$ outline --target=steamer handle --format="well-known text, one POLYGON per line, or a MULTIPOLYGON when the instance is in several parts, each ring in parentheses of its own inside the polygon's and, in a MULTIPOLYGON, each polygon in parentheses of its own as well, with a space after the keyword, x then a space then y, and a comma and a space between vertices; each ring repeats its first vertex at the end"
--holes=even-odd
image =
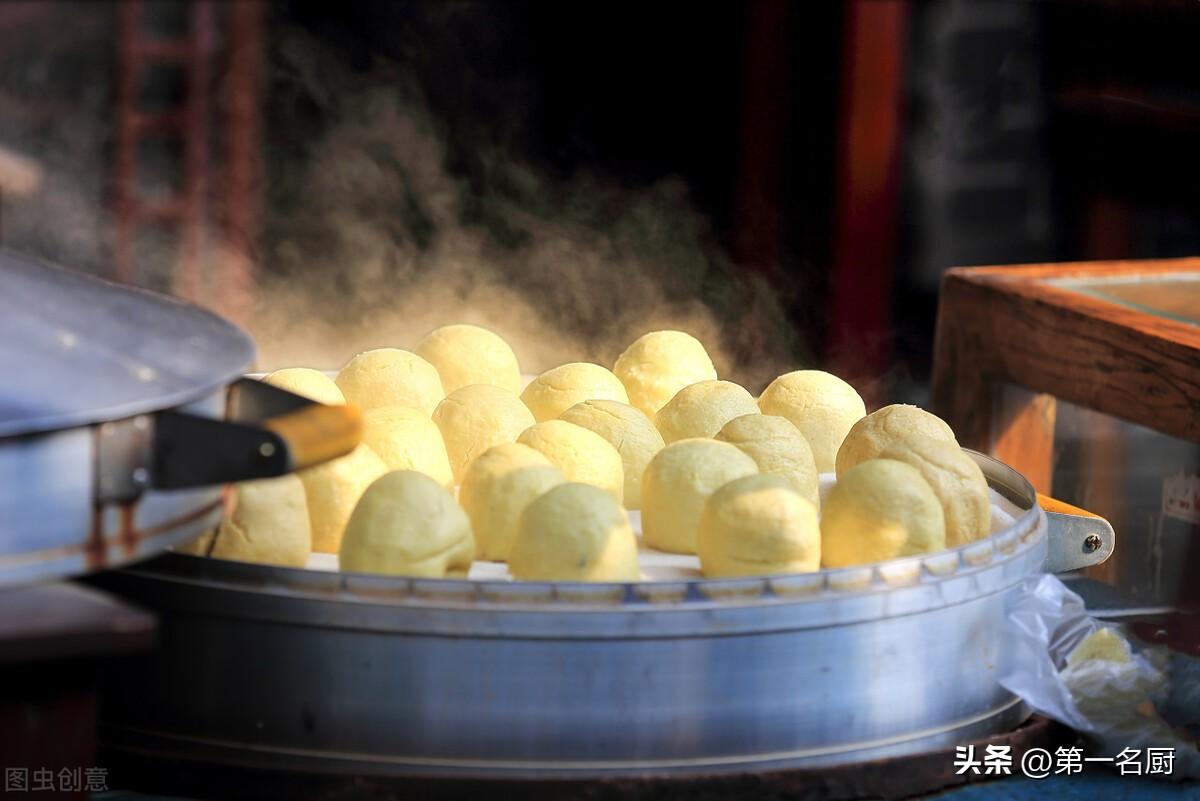
POLYGON ((243 378, 230 386, 227 419, 217 420, 172 410, 156 415, 154 438, 154 467, 151 473, 151 486, 162 489, 207 486, 278 476, 302 470, 348 454, 361 442, 363 419, 357 407, 346 405, 323 405, 256 380, 243 378))
POLYGON ((1089 511, 1039 493, 1037 497, 1038 503, 1047 515, 1048 529, 1048 552, 1044 567, 1047 572, 1061 573, 1080 569, 1103 563, 1111 556, 1115 547, 1115 532, 1107 520, 1089 511))

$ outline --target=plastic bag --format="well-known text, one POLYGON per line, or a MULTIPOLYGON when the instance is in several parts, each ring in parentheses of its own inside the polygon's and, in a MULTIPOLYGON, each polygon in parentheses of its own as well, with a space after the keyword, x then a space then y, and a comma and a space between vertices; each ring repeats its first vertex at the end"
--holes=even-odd
POLYGON ((1037 711, 1084 734, 1102 757, 1117 757, 1124 749, 1173 748, 1175 755, 1172 779, 1200 778, 1200 753, 1193 742, 1172 726, 1190 726, 1200 722, 1200 661, 1160 648, 1134 649, 1120 632, 1089 617, 1081 599, 1052 574, 1026 578, 1021 595, 1007 615, 1019 650, 1016 668, 999 682, 1037 711), (1089 647, 1075 651, 1087 640, 1089 647))

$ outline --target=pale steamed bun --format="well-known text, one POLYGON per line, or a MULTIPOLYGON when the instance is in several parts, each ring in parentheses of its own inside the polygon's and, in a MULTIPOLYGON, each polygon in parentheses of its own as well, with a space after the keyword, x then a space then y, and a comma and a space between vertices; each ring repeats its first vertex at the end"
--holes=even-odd
POLYGON ((990 535, 991 511, 987 483, 980 466, 955 443, 920 435, 915 435, 889 445, 880 454, 881 458, 901 461, 917 469, 937 496, 944 514, 947 547, 956 547, 990 535))
POLYGON ((557 418, 567 409, 579 402, 592 399, 605 399, 629 403, 624 386, 610 371, 599 365, 583 362, 560 365, 541 374, 528 385, 521 394, 521 399, 528 407, 538 422, 557 418))
POLYGON ((509 570, 518 580, 617 582, 639 580, 636 539, 630 527, 627 512, 610 493, 588 484, 566 483, 552 488, 530 503, 521 515, 516 538, 509 557, 509 570))
POLYGON ((447 490, 425 474, 414 471, 403 470, 388 473, 371 484, 363 494, 348 523, 339 552, 339 566, 344 571, 438 578, 454 575, 465 576, 473 560, 475 548, 468 516, 455 502, 447 490))
POLYGON ((695 554, 697 530, 705 502, 714 491, 730 481, 758 472, 755 462, 735 446, 710 439, 686 439, 667 445, 652 458, 643 476, 642 493, 642 537, 647 545, 658 550, 688 554, 695 554))
POLYGON ((329 405, 344 405, 346 400, 342 392, 330 377, 315 369, 296 367, 277 370, 265 376, 262 380, 266 383, 317 402, 329 405))
POLYGON ((916 406, 900 404, 895 404, 883 407, 857 421, 847 434, 837 454, 836 469, 839 476, 845 471, 862 462, 879 456, 885 448, 894 443, 915 435, 927 436, 957 444, 954 434, 948 425, 938 417, 916 406))
POLYGON ((304 487, 300 479, 293 474, 279 477, 238 483, 233 488, 233 512, 221 522, 211 549, 211 557, 249 562, 294 567, 306 567, 312 548, 312 537, 304 487))
POLYGON ((830 491, 823 505, 820 525, 822 536, 822 562, 826 567, 837 568, 938 551, 946 546, 942 507, 932 489, 915 468, 902 462, 888 459, 872 459, 847 470, 830 491))
POLYGON ((737 383, 720 380, 709 380, 692 384, 682 389, 661 408, 656 416, 655 423, 667 444, 687 438, 713 438, 729 420, 748 414, 758 413, 759 409, 752 395, 737 383))
POLYGON ((630 404, 640 409, 652 419, 664 405, 682 389, 694 383, 717 379, 717 374, 711 359, 702 344, 689 334, 679 331, 665 330, 646 333, 630 344, 615 362, 613 372, 627 389, 630 404))
POLYGON ((381 348, 360 353, 347 363, 337 375, 336 383, 348 401, 364 410, 385 406, 401 405, 419 409, 429 415, 445 395, 437 369, 423 358, 411 352, 394 348, 381 348))
POLYGON ((489 448, 502 443, 515 441, 518 435, 535 422, 532 414, 515 394, 493 385, 473 384, 455 390, 437 406, 432 418, 443 435, 455 481, 460 481, 470 462, 489 448))
POLYGON ((471 520, 478 558, 492 561, 507 561, 515 540, 520 516, 528 504, 553 487, 565 482, 564 474, 538 451, 522 444, 504 443, 491 448, 471 462, 462 479, 458 501, 471 520))
POLYGON ((623 498, 624 476, 621 455, 609 442, 599 435, 583 427, 561 420, 548 420, 534 425, 522 432, 517 441, 540 452, 562 471, 568 481, 593 485, 609 491, 619 503, 623 498))
POLYGON ((810 446, 798 429, 784 417, 754 413, 741 416, 728 421, 716 436, 717 440, 733 444, 753 459, 761 473, 777 475, 787 480, 800 495, 814 505, 819 505, 819 478, 810 446))
POLYGON ((429 416, 419 410, 402 406, 386 406, 367 410, 363 415, 363 441, 380 457, 389 470, 415 470, 429 476, 442 485, 452 489, 454 481, 444 440, 439 429, 429 416))
POLYGON ((387 472, 386 464, 367 446, 361 443, 350 454, 301 471, 297 474, 304 485, 312 535, 312 549, 318 552, 337 553, 346 523, 363 492, 374 480, 387 472))
POLYGON ((763 414, 786 417, 798 428, 810 445, 818 472, 830 472, 834 470, 839 447, 854 423, 865 415, 865 403, 852 386, 832 374, 817 370, 798 370, 779 376, 767 387, 759 398, 758 405, 763 414))
POLYGON ((705 504, 698 528, 697 549, 703 574, 709 578, 808 572, 819 570, 821 535, 816 506, 800 495, 785 478, 777 475, 750 475, 727 483, 715 491, 705 504))
POLYGON ((521 375, 517 359, 512 349, 505 340, 488 329, 468 324, 454 324, 440 327, 426 335, 416 347, 415 352, 434 366, 438 371, 444 391, 447 395, 464 386, 475 384, 488 384, 497 386, 516 394, 521 391, 521 375))
POLYGON ((644 470, 650 460, 665 444, 661 435, 647 416, 640 410, 630 405, 610 400, 588 400, 571 407, 561 415, 561 419, 588 429, 601 436, 616 448, 621 457, 624 477, 624 504, 627 509, 634 510, 640 509, 641 481, 644 470))

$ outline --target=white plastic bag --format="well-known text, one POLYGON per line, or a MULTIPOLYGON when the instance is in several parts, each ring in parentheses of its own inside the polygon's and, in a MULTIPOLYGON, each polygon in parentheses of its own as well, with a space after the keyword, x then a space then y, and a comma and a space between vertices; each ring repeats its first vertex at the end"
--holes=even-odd
POLYGON ((1125 749, 1174 748, 1174 779, 1200 778, 1200 751, 1171 725, 1194 725, 1200 717, 1200 662, 1158 647, 1135 652, 1118 632, 1120 647, 1109 654, 1068 661, 1077 646, 1105 627, 1089 616, 1081 599, 1052 574, 1026 578, 1021 595, 1008 614, 1018 650, 1017 667, 999 682, 1040 713, 1072 727, 1089 738, 1101 756, 1114 758, 1125 749))

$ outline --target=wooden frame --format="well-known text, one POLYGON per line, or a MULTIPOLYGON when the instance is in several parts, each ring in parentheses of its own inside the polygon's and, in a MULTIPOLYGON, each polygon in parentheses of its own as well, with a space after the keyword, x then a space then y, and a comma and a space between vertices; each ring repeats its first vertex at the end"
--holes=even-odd
POLYGON ((1048 283, 1048 279, 1200 273, 1200 258, 1153 261, 1123 261, 951 269, 942 281, 935 347, 932 406, 954 429, 962 445, 995 454, 1029 476, 1040 491, 1049 492, 1056 398, 1187 440, 1200 442, 1200 328, 1048 283))

